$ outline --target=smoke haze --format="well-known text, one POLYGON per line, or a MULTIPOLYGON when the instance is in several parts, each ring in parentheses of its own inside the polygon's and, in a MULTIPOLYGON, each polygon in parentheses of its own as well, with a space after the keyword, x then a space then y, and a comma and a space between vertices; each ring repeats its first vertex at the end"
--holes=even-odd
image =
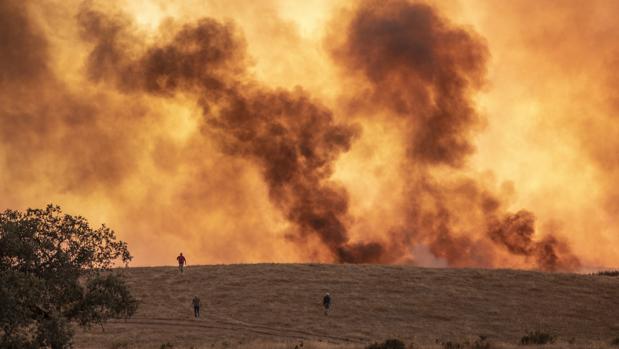
POLYGON ((618 209, 616 91, 617 44, 603 33, 616 33, 619 28, 607 14, 616 4, 602 1, 544 4, 530 15, 530 2, 512 1, 502 8, 491 2, 360 1, 353 5, 320 0, 308 7, 273 0, 254 5, 239 1, 177 2, 141 1, 135 2, 73 1, 38 4, 4 0, 0 2, 0 164, 0 207, 5 208, 36 207, 53 201, 67 211, 113 227, 131 247, 137 265, 169 264, 181 250, 192 264, 265 261, 284 262, 411 263, 430 266, 530 268, 553 271, 572 271, 618 264, 616 214, 618 209))

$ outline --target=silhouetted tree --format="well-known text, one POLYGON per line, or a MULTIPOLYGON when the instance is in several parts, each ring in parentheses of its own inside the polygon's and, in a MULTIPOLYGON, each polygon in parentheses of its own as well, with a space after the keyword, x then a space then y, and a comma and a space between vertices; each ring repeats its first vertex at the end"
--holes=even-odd
POLYGON ((97 229, 92 229, 84 217, 63 214, 59 206, 48 205, 46 209, 29 209, 24 212, 9 210, 0 213, 0 335, 0 349, 50 347, 54 349, 71 347, 73 332, 70 325, 72 321, 84 326, 103 323, 109 318, 126 318, 132 316, 137 309, 137 302, 121 277, 110 272, 110 268, 117 259, 127 264, 132 258, 125 242, 116 240, 114 232, 104 225, 97 229))

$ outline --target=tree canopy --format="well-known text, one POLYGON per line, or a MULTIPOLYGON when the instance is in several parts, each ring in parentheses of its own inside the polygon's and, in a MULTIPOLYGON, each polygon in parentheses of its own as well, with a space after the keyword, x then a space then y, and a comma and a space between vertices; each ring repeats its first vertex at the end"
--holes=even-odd
POLYGON ((104 225, 94 230, 83 217, 63 214, 59 206, 48 205, 45 209, 29 209, 24 212, 9 210, 0 213, 0 335, 0 348, 31 348, 50 347, 54 349, 70 347, 73 332, 69 323, 74 322, 82 326, 101 324, 111 318, 126 318, 132 316, 137 309, 137 301, 131 294, 123 278, 110 270, 117 261, 127 264, 132 258, 125 242, 116 240, 115 232, 104 225))

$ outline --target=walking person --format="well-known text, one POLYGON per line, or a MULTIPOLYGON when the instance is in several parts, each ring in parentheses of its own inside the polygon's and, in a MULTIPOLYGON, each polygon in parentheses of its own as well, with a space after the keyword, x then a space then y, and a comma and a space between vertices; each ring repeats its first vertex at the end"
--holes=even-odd
POLYGON ((323 298, 323 302, 324 312, 325 315, 328 315, 330 309, 331 301, 331 297, 329 293, 327 292, 323 298))
POLYGON ((179 256, 178 255, 177 260, 179 264, 179 269, 182 274, 184 270, 184 266, 186 265, 186 259, 181 252, 179 256))
POLYGON ((192 302, 194 310, 194 317, 196 318, 200 318, 200 299, 197 297, 199 296, 194 296, 192 302))

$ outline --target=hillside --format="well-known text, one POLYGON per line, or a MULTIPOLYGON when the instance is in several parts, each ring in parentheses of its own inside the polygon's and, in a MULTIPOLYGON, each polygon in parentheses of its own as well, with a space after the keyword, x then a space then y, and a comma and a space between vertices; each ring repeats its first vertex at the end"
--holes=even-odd
POLYGON ((578 345, 592 347, 619 337, 619 277, 545 273, 513 270, 430 269, 407 266, 361 265, 333 265, 258 264, 254 265, 221 265, 188 267, 183 275, 174 267, 130 268, 121 270, 141 304, 137 315, 126 322, 119 321, 85 331, 78 331, 75 341, 76 348, 159 348, 167 342, 178 348, 255 348, 293 348, 295 343, 305 342, 305 348, 362 348, 369 343, 390 338, 399 338, 407 342, 436 347, 438 342, 471 340, 482 334, 491 342, 516 344, 527 331, 537 329, 556 334, 562 344, 573 338, 578 345), (329 317, 322 314, 321 299, 327 290, 333 296, 333 309, 329 317), (191 300, 195 294, 202 299, 202 319, 194 320, 191 300))

